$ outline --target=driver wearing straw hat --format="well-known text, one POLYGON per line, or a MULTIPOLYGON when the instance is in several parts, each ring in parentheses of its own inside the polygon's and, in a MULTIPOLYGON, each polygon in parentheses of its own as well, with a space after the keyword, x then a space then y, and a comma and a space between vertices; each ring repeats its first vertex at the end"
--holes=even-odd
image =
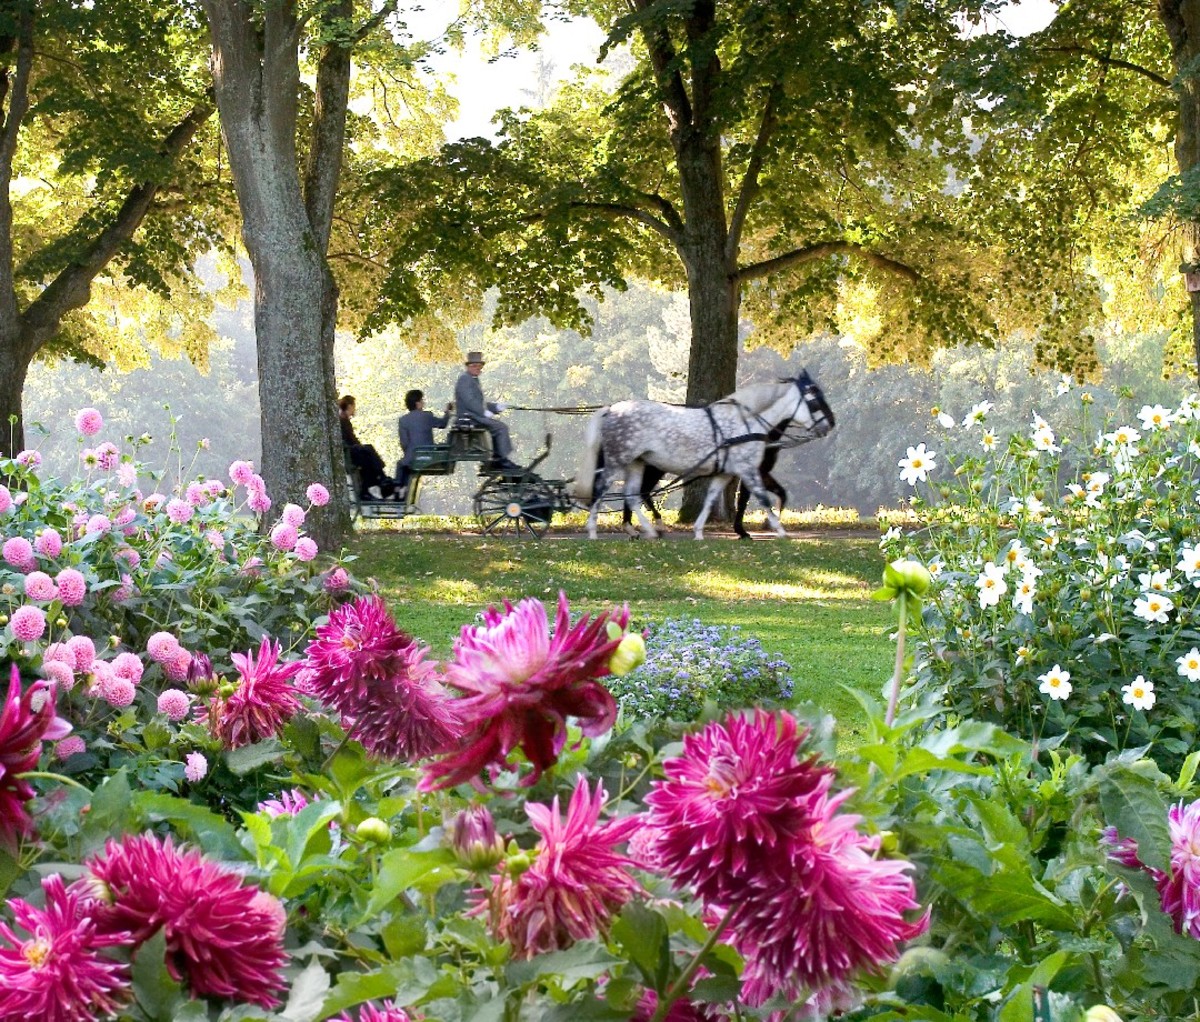
POLYGON ((508 458, 513 448, 507 425, 496 418, 507 406, 502 403, 490 403, 485 401, 479 377, 485 364, 481 351, 469 351, 466 356, 465 371, 460 375, 455 388, 455 405, 457 417, 464 418, 489 431, 492 441, 493 459, 487 468, 510 469, 518 467, 508 458))

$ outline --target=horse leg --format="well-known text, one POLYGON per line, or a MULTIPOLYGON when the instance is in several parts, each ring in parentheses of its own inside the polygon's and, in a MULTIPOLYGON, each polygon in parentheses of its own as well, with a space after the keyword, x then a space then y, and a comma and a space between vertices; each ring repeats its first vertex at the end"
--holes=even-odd
POLYGON ((694 527, 694 539, 703 541, 703 527, 718 496, 728 481, 728 476, 718 476, 711 477, 704 504, 696 520, 694 527))
POLYGON ((636 515, 643 534, 646 538, 657 538, 658 534, 651 522, 647 519, 640 506, 641 500, 643 473, 646 466, 636 461, 626 467, 624 503, 626 509, 636 515))
POLYGON ((739 481, 736 499, 733 529, 740 539, 751 539, 750 535, 744 525, 744 518, 750 496, 750 492, 743 482, 739 481))
POLYGON ((742 485, 750 490, 754 497, 762 503, 767 513, 767 523, 777 536, 783 537, 787 534, 775 512, 773 504, 767 491, 762 484, 760 479, 755 478, 759 473, 755 471, 741 476, 742 485))
MULTIPOLYGON (((650 511, 656 525, 662 522, 662 517, 649 495, 659 483, 665 474, 663 470, 651 465, 644 465, 639 495, 643 506, 650 511)), ((628 505, 623 503, 622 510, 622 523, 625 530, 632 536, 637 535, 632 526, 633 515, 628 505)))
POLYGON ((597 473, 597 477, 594 487, 592 500, 586 526, 588 539, 597 539, 597 517, 600 505, 607 492, 609 483, 609 472, 607 466, 602 466, 597 473))

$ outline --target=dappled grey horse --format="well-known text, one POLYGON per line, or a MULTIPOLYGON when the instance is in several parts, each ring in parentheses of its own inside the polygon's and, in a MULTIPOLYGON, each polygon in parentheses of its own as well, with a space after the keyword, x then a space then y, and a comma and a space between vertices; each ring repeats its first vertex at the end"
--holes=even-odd
POLYGON ((641 400, 620 402, 596 412, 589 421, 579 469, 573 484, 573 496, 591 505, 587 526, 589 538, 595 538, 598 507, 615 475, 624 475, 624 505, 635 513, 645 536, 658 535, 639 506, 644 467, 649 464, 685 479, 711 478, 705 502, 694 526, 695 539, 703 539, 703 528, 716 497, 731 478, 738 478, 767 511, 768 525, 779 535, 785 535, 759 474, 768 434, 777 426, 791 424, 822 437, 834 427, 834 417, 820 389, 805 371, 795 377, 768 384, 752 384, 704 408, 686 408, 641 400))

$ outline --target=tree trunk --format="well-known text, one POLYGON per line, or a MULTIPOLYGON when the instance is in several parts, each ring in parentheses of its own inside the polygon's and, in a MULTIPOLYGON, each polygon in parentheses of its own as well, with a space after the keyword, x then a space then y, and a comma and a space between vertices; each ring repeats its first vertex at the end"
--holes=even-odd
MULTIPOLYGON (((1200 172, 1200 69, 1200 0, 1159 0, 1159 13, 1171 43, 1179 110, 1179 121, 1175 146, 1178 172, 1185 179, 1200 172)), ((1192 272, 1200 271, 1200 207, 1180 212, 1183 223, 1182 263, 1185 270, 1192 272)), ((1192 333, 1197 375, 1200 379, 1200 293, 1189 294, 1192 316, 1192 333)))
POLYGON ((214 42, 214 81, 234 184, 243 218, 243 237, 255 276, 255 318, 263 444, 263 475, 273 501, 306 504, 305 488, 316 480, 329 485, 332 503, 309 519, 308 530, 322 548, 332 550, 343 540, 350 523, 340 446, 333 408, 332 351, 338 294, 325 258, 329 222, 321 215, 311 220, 301 181, 296 144, 300 24, 293 4, 272 4, 265 9, 261 32, 256 26, 254 6, 245 0, 203 0, 214 42))
POLYGON ((32 357, 18 339, 10 343, 8 323, 0 326, 0 456, 13 457, 26 447, 23 426, 23 391, 32 357))

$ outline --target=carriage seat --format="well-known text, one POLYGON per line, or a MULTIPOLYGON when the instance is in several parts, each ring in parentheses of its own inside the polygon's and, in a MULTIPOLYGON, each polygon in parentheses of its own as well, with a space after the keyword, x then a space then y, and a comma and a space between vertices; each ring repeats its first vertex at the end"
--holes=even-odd
POLYGON ((449 444, 436 444, 416 447, 409 467, 411 472, 432 475, 448 475, 453 473, 454 467, 454 461, 449 444))
POLYGON ((488 430, 469 419, 456 416, 446 434, 449 456, 452 461, 489 461, 492 456, 491 436, 488 430))

